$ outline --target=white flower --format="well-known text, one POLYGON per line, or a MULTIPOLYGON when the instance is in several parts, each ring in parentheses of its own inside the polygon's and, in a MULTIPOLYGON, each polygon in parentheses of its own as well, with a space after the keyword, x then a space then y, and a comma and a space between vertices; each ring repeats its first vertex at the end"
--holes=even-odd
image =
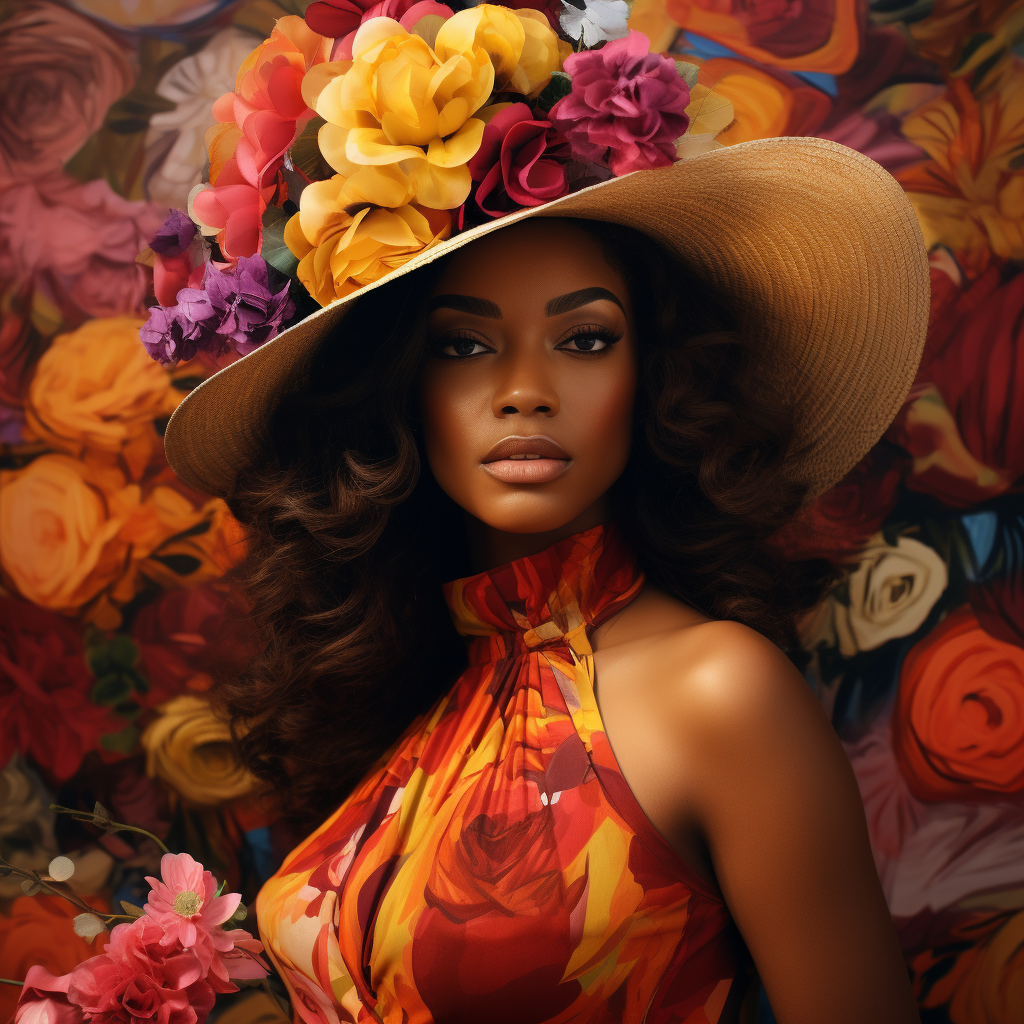
POLYGON ((176 109, 151 116, 146 142, 146 186, 150 199, 183 210, 192 187, 201 181, 207 158, 205 136, 207 129, 216 123, 212 112, 213 104, 221 95, 233 91, 239 67, 261 40, 252 34, 236 27, 229 27, 213 35, 201 51, 176 63, 162 78, 156 89, 157 94, 176 103, 176 109))
POLYGON ((842 655, 848 658, 859 651, 872 650, 893 639, 911 635, 921 626, 949 582, 946 564, 935 550, 909 537, 899 537, 896 546, 888 545, 880 533, 870 539, 860 556, 859 564, 847 579, 847 600, 842 600, 834 594, 828 601, 828 622, 821 621, 813 631, 812 645, 821 640, 837 644, 842 655))
POLYGON ((606 41, 625 37, 628 33, 627 22, 630 13, 628 4, 623 0, 586 0, 585 8, 581 9, 565 0, 561 0, 564 10, 559 19, 562 28, 570 38, 578 40, 582 37, 584 46, 591 47, 602 41, 606 41))
POLYGON ((52 859, 49 864, 48 872, 51 878, 57 881, 62 882, 66 881, 74 875, 75 869, 75 864, 71 859, 65 856, 59 856, 52 859))

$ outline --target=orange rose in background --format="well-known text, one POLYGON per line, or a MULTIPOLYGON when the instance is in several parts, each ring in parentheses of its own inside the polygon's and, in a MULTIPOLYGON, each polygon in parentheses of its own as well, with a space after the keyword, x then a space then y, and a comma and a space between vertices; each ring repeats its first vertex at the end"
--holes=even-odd
MULTIPOLYGON (((50 896, 22 897, 14 901, 9 916, 0 915, 0 977, 23 980, 30 966, 41 965, 55 975, 67 974, 81 962, 98 952, 92 945, 74 934, 73 918, 82 911, 62 899, 50 896)), ((0 1020, 10 1020, 21 990, 14 986, 0 985, 0 1020)), ((107 909, 100 902, 90 898, 91 905, 101 910, 107 909)))
POLYGON ((118 44, 91 21, 47 0, 34 0, 0 23, 0 135, 5 143, 0 148, 0 182, 26 181, 60 168, 102 124, 109 106, 132 87, 134 79, 129 63, 118 44))
POLYGON ((713 40, 752 60, 782 68, 838 74, 847 71, 853 64, 857 56, 861 23, 858 0, 707 0, 667 0, 666 11, 685 30, 713 40))
POLYGON ((19 470, 0 472, 0 566, 4 575, 22 595, 37 604, 66 613, 75 613, 102 595, 102 599, 87 610, 87 617, 103 628, 116 628, 121 618, 115 607, 132 599, 138 588, 140 571, 164 586, 181 585, 183 574, 198 582, 223 573, 224 567, 204 554, 203 544, 215 549, 219 543, 215 522, 222 503, 213 501, 199 510, 182 494, 167 486, 156 486, 145 499, 140 486, 130 483, 119 468, 87 457, 81 461, 62 454, 45 454, 19 470), (172 550, 165 556, 165 542, 194 529, 187 555, 172 550), (175 555, 191 560, 186 563, 175 562, 175 555))
POLYGON ((751 140, 788 135, 813 134, 831 110, 831 102, 828 96, 796 76, 783 71, 757 67, 745 61, 729 58, 712 58, 701 65, 697 82, 733 104, 735 118, 732 125, 717 136, 717 141, 727 146, 751 140))
POLYGON ((922 107, 903 122, 902 130, 907 139, 924 149, 931 159, 899 172, 898 177, 917 213, 927 246, 947 245, 972 276, 985 270, 992 254, 1005 259, 1024 260, 1024 176, 1013 162, 1024 144, 1024 73, 1006 77, 1003 87, 980 100, 974 96, 966 79, 954 80, 945 94, 922 107))
POLYGON ((961 609, 950 616, 909 652, 902 668, 893 726, 893 739, 897 758, 911 788, 920 799, 933 801, 999 799, 1024 791, 1024 649, 992 637, 982 629, 971 609, 961 609))
POLYGON ((131 316, 91 320, 75 331, 57 336, 37 365, 26 404, 26 421, 33 432, 48 444, 77 456, 87 447, 111 453, 123 452, 136 477, 140 477, 147 464, 162 450, 162 442, 153 425, 155 419, 169 415, 183 396, 172 388, 167 372, 149 357, 137 338, 144 321, 131 316))
POLYGON ((93 466, 65 455, 52 454, 40 456, 22 470, 0 472, 0 567, 22 595, 37 604, 56 610, 73 612, 123 576, 128 549, 118 533, 140 504, 139 488, 128 485, 121 471, 93 466))

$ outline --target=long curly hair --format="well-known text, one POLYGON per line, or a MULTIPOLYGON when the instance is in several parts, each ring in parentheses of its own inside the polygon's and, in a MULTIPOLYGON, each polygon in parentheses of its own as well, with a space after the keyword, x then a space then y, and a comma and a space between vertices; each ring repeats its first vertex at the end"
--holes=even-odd
MULTIPOLYGON (((228 503, 249 530, 252 549, 241 573, 259 636, 259 652, 243 674, 220 682, 216 694, 232 722, 241 758, 248 768, 278 793, 284 814, 305 825, 322 819, 336 807, 407 727, 448 689, 465 665, 465 646, 451 624, 440 584, 471 572, 462 512, 439 488, 426 465, 416 397, 418 380, 426 359, 426 303, 444 261, 439 262, 364 295, 318 352, 305 390, 282 401, 273 416, 272 451, 239 475, 228 503)), ((794 435, 791 413, 768 399, 750 363, 754 338, 739 329, 724 299, 648 236, 615 224, 575 221, 599 242, 609 262, 623 274, 635 311, 640 367, 630 462, 612 491, 616 513, 650 581, 712 618, 737 620, 764 634, 790 653, 798 652, 795 617, 820 599, 833 573, 826 561, 786 562, 768 539, 795 516, 806 494, 787 469, 794 435)))

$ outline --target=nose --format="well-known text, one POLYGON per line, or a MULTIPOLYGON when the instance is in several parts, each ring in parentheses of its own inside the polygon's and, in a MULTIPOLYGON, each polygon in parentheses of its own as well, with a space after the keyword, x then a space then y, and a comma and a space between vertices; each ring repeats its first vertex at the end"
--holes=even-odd
POLYGON ((504 418, 518 414, 527 416, 536 414, 548 417, 557 414, 559 407, 558 393, 549 367, 545 365, 544 355, 536 350, 519 350, 500 362, 497 368, 498 376, 492 402, 493 414, 498 418, 504 418))

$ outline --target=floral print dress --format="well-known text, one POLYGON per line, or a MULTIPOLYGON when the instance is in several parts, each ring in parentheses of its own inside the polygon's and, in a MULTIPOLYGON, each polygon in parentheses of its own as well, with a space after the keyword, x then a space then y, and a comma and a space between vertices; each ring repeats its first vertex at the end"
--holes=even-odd
POLYGON ((419 718, 333 815, 290 855, 260 893, 256 910, 263 940, 291 993, 297 1021, 398 1024, 533 1024, 561 1022, 725 1023, 736 1018, 742 948, 724 903, 704 886, 651 825, 623 779, 604 731, 595 696, 589 630, 626 606, 640 591, 644 578, 615 527, 596 527, 513 563, 445 586, 455 626, 469 641, 469 666, 431 712, 419 718))

